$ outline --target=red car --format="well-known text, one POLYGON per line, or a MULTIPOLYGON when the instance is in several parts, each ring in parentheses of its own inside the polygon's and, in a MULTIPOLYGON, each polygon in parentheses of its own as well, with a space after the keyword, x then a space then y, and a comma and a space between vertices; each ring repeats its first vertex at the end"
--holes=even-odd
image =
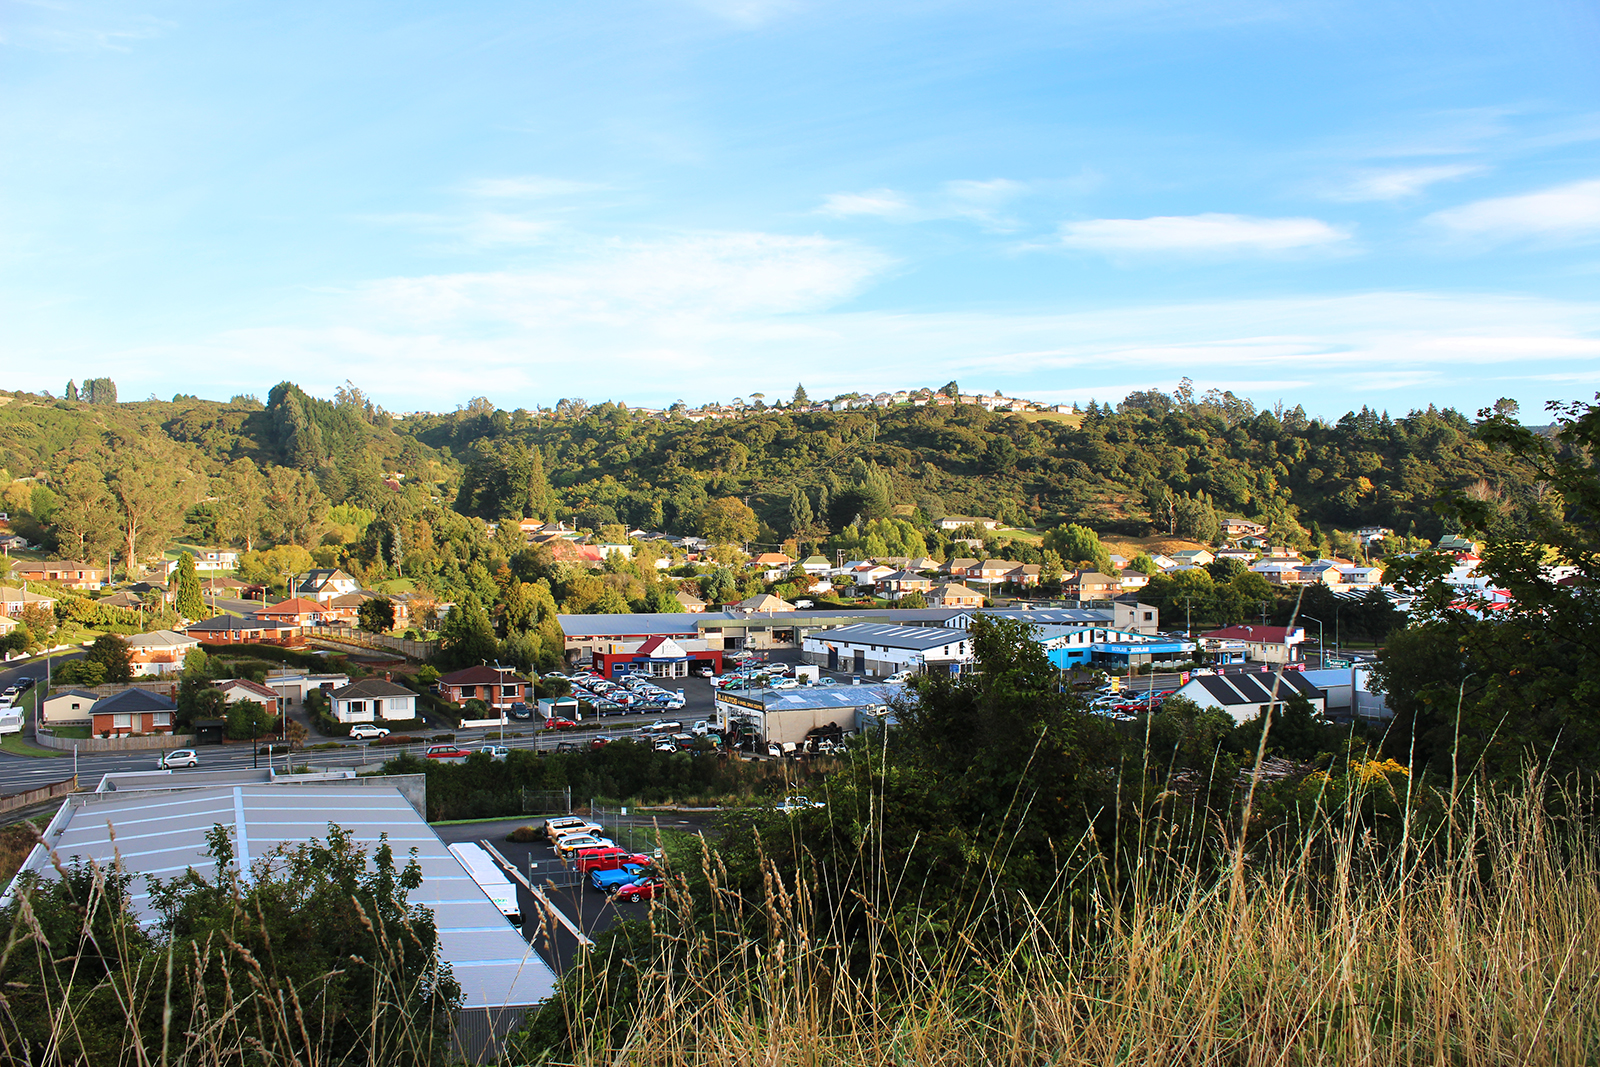
POLYGON ((621 886, 612 893, 614 899, 635 903, 646 900, 654 900, 658 894, 665 894, 665 884, 663 880, 658 878, 650 878, 621 886))
POLYGON ((464 759, 470 756, 471 752, 453 744, 441 744, 429 746, 425 753, 425 757, 429 759, 464 759))
POLYGON ((575 854, 575 866, 581 872, 617 869, 627 864, 648 867, 652 862, 649 856, 642 854, 635 854, 626 849, 618 847, 582 849, 575 854))
POLYGON ((545 721, 544 729, 549 730, 564 729, 576 727, 580 724, 571 720, 563 718, 550 718, 545 721))

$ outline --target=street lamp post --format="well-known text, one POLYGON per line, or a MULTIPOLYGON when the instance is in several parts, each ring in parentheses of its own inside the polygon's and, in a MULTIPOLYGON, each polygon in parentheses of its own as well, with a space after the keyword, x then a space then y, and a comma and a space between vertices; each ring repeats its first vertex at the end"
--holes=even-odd
POLYGON ((1313 617, 1301 615, 1302 620, 1317 622, 1319 629, 1319 669, 1325 668, 1326 662, 1324 639, 1324 625, 1322 621, 1313 617))

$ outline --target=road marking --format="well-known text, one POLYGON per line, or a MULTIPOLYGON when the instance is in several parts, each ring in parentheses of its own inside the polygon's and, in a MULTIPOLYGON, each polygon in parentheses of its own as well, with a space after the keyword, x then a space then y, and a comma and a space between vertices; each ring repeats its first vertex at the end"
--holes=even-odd
POLYGON ((479 843, 488 851, 501 866, 539 901, 544 911, 567 928, 583 947, 593 947, 594 943, 539 889, 530 884, 517 867, 504 857, 495 846, 486 839, 480 839, 479 843))

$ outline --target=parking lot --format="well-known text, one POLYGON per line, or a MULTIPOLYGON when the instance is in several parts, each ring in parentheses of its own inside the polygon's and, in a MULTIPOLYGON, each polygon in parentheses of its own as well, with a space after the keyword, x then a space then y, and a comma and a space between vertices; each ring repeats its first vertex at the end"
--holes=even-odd
MULTIPOLYGON (((543 824, 545 815, 483 823, 433 826, 441 839, 448 843, 474 842, 491 846, 527 877, 531 867, 535 875, 529 879, 560 917, 552 921, 544 904, 522 885, 517 886, 519 905, 524 920, 522 932, 529 942, 559 974, 565 969, 579 948, 578 933, 590 938, 622 920, 646 918, 651 904, 613 901, 589 886, 587 876, 575 885, 551 887, 539 870, 555 868, 553 847, 543 841, 521 843, 506 841, 507 834, 521 826, 543 824)), ((705 831, 710 815, 662 813, 647 820, 662 829, 696 833, 705 831)))

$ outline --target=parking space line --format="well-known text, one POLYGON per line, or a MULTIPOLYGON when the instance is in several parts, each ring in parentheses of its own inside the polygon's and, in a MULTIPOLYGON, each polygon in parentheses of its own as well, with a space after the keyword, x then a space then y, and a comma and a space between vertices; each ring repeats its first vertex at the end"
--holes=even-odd
POLYGON ((539 889, 533 886, 515 865, 505 858, 494 845, 485 838, 478 841, 503 868, 536 898, 547 913, 566 928, 583 947, 593 947, 594 943, 539 889))

